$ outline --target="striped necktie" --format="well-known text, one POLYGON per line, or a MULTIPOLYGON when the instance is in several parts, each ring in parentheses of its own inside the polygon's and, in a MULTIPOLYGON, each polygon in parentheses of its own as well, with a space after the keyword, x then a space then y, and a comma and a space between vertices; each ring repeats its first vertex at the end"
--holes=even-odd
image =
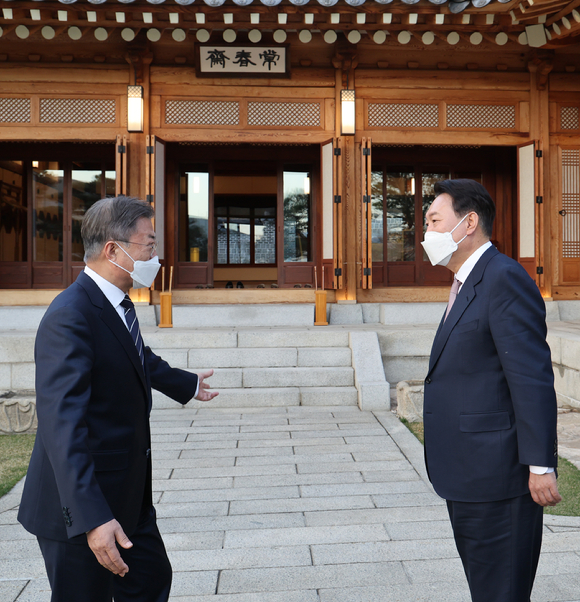
POLYGON ((456 299, 461 283, 458 279, 454 277, 454 281, 450 290, 449 299, 444 321, 446 320, 456 299))
POLYGON ((142 365, 144 365, 144 357, 143 340, 140 332, 139 323, 136 314, 135 308, 133 303, 127 294, 120 304, 124 309, 126 322, 130 333, 140 357, 142 365))

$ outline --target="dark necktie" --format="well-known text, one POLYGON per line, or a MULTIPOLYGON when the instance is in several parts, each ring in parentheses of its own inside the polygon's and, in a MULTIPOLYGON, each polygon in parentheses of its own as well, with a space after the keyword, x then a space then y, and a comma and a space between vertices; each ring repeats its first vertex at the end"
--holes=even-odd
POLYGON ((139 323, 136 314, 135 308, 133 303, 127 294, 120 304, 124 309, 126 322, 130 333, 140 357, 142 365, 144 365, 144 357, 143 340, 140 332, 139 323))
POLYGON ((454 277, 454 281, 450 290, 449 299, 444 321, 446 320, 455 301, 460 287, 461 283, 458 279, 454 277))

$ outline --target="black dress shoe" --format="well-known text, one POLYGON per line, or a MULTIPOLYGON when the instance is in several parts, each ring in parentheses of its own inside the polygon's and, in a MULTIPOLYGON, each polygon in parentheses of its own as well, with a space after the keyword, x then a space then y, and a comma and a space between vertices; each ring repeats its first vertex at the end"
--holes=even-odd
POLYGON ((245 288, 243 283, 240 281, 238 281, 236 285, 236 288, 240 289, 245 288))
POLYGON ((225 288, 233 288, 233 284, 232 281, 228 281, 225 286, 225 288))

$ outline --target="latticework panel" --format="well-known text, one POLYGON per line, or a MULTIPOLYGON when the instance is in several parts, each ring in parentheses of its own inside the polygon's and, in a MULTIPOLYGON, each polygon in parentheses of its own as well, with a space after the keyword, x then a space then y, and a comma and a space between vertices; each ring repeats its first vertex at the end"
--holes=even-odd
POLYGON ((563 258, 580 258, 580 149, 568 149, 562 151, 562 203, 563 217, 562 248, 563 258))
POLYGON ((248 125, 255 126, 296 127, 321 127, 321 111, 319 103, 296 102, 289 103, 281 102, 248 102, 248 125))
POLYGON ((447 106, 447 126, 453 128, 486 129, 515 129, 516 123, 516 109, 514 105, 489 105, 467 104, 451 104, 447 106))
POLYGON ((369 103, 368 108, 368 127, 402 127, 425 128, 435 128, 439 126, 439 108, 437 104, 409 104, 369 103))
POLYGON ((179 101, 167 100, 165 107, 165 123, 175 125, 185 124, 190 125, 239 125, 239 103, 236 101, 188 101, 190 100, 179 101))
POLYGON ((31 102, 29 98, 0 98, 0 122, 9 123, 29 123, 31 120, 31 102))
POLYGON ((580 111, 579 107, 575 106, 568 106, 566 107, 561 107, 561 116, 560 114, 561 128, 563 130, 568 129, 572 130, 576 130, 580 128, 580 111))
POLYGON ((43 123, 114 124, 116 121, 116 101, 112 99, 56 98, 40 98, 40 121, 43 123))

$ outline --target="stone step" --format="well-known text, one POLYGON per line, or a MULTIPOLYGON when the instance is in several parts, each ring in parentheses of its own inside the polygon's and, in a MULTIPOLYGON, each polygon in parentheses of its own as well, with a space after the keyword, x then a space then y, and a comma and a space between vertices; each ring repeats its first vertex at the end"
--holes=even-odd
MULTIPOLYGON (((261 368, 219 368, 214 370, 214 375, 207 381, 211 388, 218 390, 225 388, 237 388, 312 387, 349 387, 354 385, 354 370, 350 367, 285 367, 261 368)), ((199 373, 207 368, 187 368, 189 372, 199 373)))
MULTIPOLYGON (((235 388, 220 390, 220 395, 208 402, 200 402, 196 400, 192 400, 187 407, 197 406, 210 408, 263 407, 310 406, 357 406, 357 390, 353 387, 285 387, 265 388, 235 388)), ((159 392, 153 391, 153 405, 154 409, 169 408, 179 408, 179 404, 159 392)))
POLYGON ((274 326, 278 327, 289 326, 314 326, 314 304, 308 304, 239 304, 237 305, 173 305, 173 327, 190 328, 203 328, 209 325, 213 327, 255 327, 274 326))
POLYGON ((331 329, 327 327, 313 327, 306 329, 265 329, 240 330, 237 332, 238 342, 238 346, 243 348, 252 347, 264 348, 269 347, 348 347, 348 331, 345 329, 331 329))
MULTIPOLYGON (((49 306, 0 306, 0 332, 5 331, 36 331, 44 314, 49 306)), ((145 303, 136 303, 135 306, 138 319, 141 326, 153 327, 157 325, 157 321, 155 311, 155 306, 149 305, 145 303)))
POLYGON ((0 330, 4 331, 19 330, 23 331, 28 330, 36 331, 41 320, 48 306, 2 306, 0 309, 0 330))
POLYGON ((356 406, 358 402, 358 393, 356 387, 300 387, 301 406, 356 406))
POLYGON ((34 362, 34 351, 35 333, 31 331, 26 331, 22 332, 16 331, 5 331, 0 333, 0 364, 7 363, 34 362))
POLYGON ((294 386, 309 387, 333 387, 354 386, 354 370, 349 367, 326 367, 322 368, 310 367, 289 367, 287 368, 243 368, 243 384, 244 388, 263 387, 290 387, 294 386))
MULTIPOLYGON (((206 381, 210 386, 212 390, 217 390, 221 391, 224 389, 243 388, 243 368, 219 368, 214 370, 214 373, 212 377, 206 381)), ((187 370, 196 374, 202 371, 206 371, 208 368, 188 368, 187 370)))
MULTIPOLYGON (((314 317, 314 304, 243 304, 221 305, 173 305, 173 323, 176 328, 185 329, 231 328, 298 327, 313 327, 314 317)), ((447 303, 412 303, 367 303, 347 305, 329 304, 329 312, 331 324, 349 325, 378 323, 392 325, 439 324, 447 303)), ((47 310, 47 306, 0 306, 0 331, 13 330, 29 330, 36 331, 42 317, 47 310)), ((580 320, 580 304, 576 301, 552 301, 546 303, 547 318, 548 322, 580 320)), ((157 327, 159 306, 136 303, 136 309, 141 327, 157 327)), ((270 345, 257 340, 254 344, 249 343, 239 346, 276 347, 285 346, 275 341, 270 345)), ((318 342, 311 346, 327 346, 318 342)), ((299 346, 291 341, 288 346, 299 346)), ((259 339, 261 333, 256 333, 259 339)))
MULTIPOLYGON (((215 369, 214 374, 208 381, 212 389, 218 390, 238 388, 301 387, 328 387, 332 388, 354 386, 354 380, 353 368, 348 367, 288 367, 286 368, 221 368, 215 369)), ((0 364, 0 391, 20 391, 34 390, 35 384, 35 376, 34 363, 18 363, 13 365, 7 364, 0 364)), ((208 368, 186 368, 190 372, 198 373, 208 368)))
POLYGON ((241 348, 260 348, 315 347, 319 348, 338 347, 348 347, 348 331, 342 328, 334 330, 324 327, 298 328, 256 328, 244 329, 222 328, 208 329, 181 328, 163 329, 142 327, 142 332, 145 343, 155 349, 204 349, 241 348))
POLYGON ((295 348, 287 348, 279 349, 275 348, 265 349, 255 348, 250 350, 238 348, 231 349, 191 349, 188 353, 189 358, 188 363, 191 366, 209 366, 217 368, 276 367, 292 367, 297 366, 298 356, 298 350, 295 348))
POLYGON ((392 325, 397 324, 439 324, 446 308, 447 303, 430 302, 432 303, 389 303, 380 305, 380 323, 392 325))
POLYGON ((286 367, 346 367, 351 366, 351 352, 349 348, 259 348, 201 349, 190 349, 188 353, 188 366, 211 366, 215 368, 286 367))
POLYGON ((0 363, 0 392, 5 391, 11 391, 15 392, 26 391, 34 391, 35 387, 35 366, 34 362, 15 362, 13 363, 0 363))

